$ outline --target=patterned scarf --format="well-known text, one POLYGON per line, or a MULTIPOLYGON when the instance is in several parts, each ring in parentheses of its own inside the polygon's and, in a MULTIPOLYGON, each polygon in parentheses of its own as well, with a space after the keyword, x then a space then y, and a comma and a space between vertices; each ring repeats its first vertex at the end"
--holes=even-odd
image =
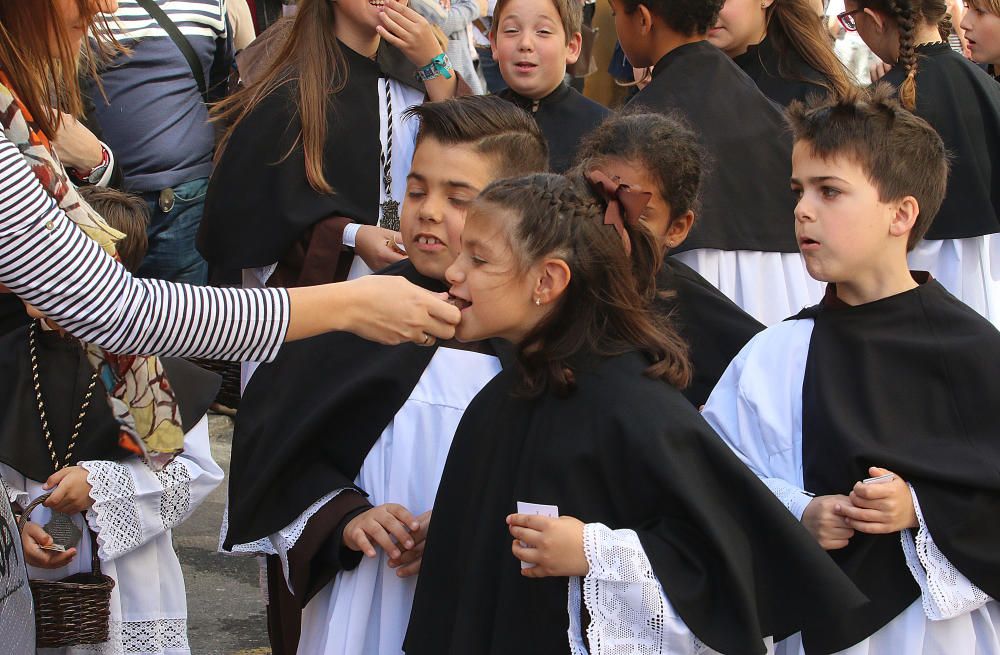
MULTIPOLYGON (((93 344, 83 343, 85 351, 106 389, 113 414, 120 425, 119 445, 143 458, 154 471, 160 470, 183 450, 183 432, 180 413, 174 393, 166 378, 161 362, 154 356, 114 355, 93 344)), ((0 70, 0 124, 6 137, 16 145, 40 184, 74 223, 112 257, 118 259, 115 244, 125 236, 112 228, 80 197, 70 182, 49 141, 35 123, 27 109, 13 92, 8 78, 0 70)))

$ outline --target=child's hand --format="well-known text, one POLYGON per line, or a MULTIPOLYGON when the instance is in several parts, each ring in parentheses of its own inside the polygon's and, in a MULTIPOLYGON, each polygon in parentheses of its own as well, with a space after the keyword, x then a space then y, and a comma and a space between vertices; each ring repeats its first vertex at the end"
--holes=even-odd
POLYGON ((803 513, 801 521, 803 525, 814 537, 822 548, 826 550, 833 550, 846 547, 855 530, 845 524, 842 516, 837 512, 838 508, 851 506, 851 499, 843 495, 816 496, 807 506, 803 513))
POLYGON ((414 547, 403 552, 400 557, 388 560, 388 567, 397 569, 395 574, 401 578, 409 577, 419 573, 425 546, 426 537, 432 511, 428 511, 416 518, 420 526, 417 530, 411 532, 411 536, 414 542, 414 547))
POLYGON ((373 558, 377 555, 373 542, 382 548, 392 560, 402 557, 400 547, 406 549, 414 548, 415 543, 411 533, 419 529, 420 525, 408 510, 401 505, 389 503, 378 506, 361 513, 349 522, 343 532, 343 543, 352 550, 362 552, 368 557, 373 558))
MULTIPOLYGON (((850 495, 851 504, 843 507, 837 512, 842 518, 844 524, 857 531, 872 534, 886 534, 898 532, 904 529, 918 527, 917 517, 909 487, 903 479, 897 475, 888 482, 866 484, 858 481, 850 495)), ((872 467, 868 471, 872 477, 893 474, 886 468, 872 467)))
POLYGON ((386 0, 383 11, 380 15, 382 24, 376 28, 380 36, 403 53, 411 63, 418 67, 426 66, 435 57, 443 52, 442 48, 427 20, 404 3, 393 0, 386 0))
POLYGON ((71 548, 62 553, 44 550, 39 546, 50 546, 53 542, 52 536, 45 532, 41 525, 28 521, 21 532, 22 547, 27 564, 35 567, 49 569, 58 569, 70 563, 77 552, 75 548, 71 548))
POLYGON ((511 514, 506 519, 511 535, 515 538, 512 544, 512 552, 517 559, 536 566, 521 570, 523 576, 537 578, 544 577, 585 576, 589 571, 589 565, 583 549, 583 532, 584 524, 576 518, 565 516, 554 518, 542 516, 521 514, 511 514), (530 547, 521 546, 521 541, 525 544, 530 547))
POLYGON ((90 508, 94 502, 90 496, 91 486, 87 481, 88 472, 80 466, 68 466, 51 475, 43 486, 45 490, 55 489, 44 503, 47 508, 66 514, 74 514, 82 512, 90 508))
POLYGON ((401 233, 384 228, 368 225, 360 227, 356 235, 355 251, 373 271, 377 271, 406 257, 395 244, 402 243, 401 233))

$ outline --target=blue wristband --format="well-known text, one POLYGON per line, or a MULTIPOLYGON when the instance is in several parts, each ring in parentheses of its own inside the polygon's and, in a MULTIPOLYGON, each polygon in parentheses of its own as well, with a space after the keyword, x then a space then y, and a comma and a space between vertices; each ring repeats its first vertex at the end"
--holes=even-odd
POLYGON ((451 79, 453 70, 453 67, 446 53, 441 53, 436 56, 426 65, 420 68, 416 72, 416 76, 418 80, 425 82, 442 76, 446 79, 451 79))

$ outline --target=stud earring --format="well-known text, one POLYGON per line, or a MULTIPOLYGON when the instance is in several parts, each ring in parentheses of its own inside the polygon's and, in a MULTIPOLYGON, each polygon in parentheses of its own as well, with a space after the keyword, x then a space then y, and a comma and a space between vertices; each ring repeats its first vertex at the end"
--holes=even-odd
POLYGON ((539 297, 535 297, 534 299, 534 303, 536 306, 540 306, 541 304, 541 300, 539 297))

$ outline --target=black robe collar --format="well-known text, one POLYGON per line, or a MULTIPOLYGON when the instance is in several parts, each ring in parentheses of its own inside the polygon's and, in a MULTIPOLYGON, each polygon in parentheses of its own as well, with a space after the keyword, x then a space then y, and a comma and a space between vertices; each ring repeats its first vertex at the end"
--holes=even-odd
MULTIPOLYGON (((1000 592, 1000 443, 996 436, 996 375, 1000 360, 1000 333, 985 319, 949 294, 938 282, 919 276, 924 282, 915 289, 860 306, 849 306, 833 297, 799 316, 814 319, 802 391, 803 469, 806 490, 817 495, 848 494, 856 482, 868 477, 868 467, 879 466, 896 472, 914 488, 928 528, 938 547, 963 574, 994 599, 1000 592)), ((847 547, 829 554, 873 602, 862 611, 834 613, 822 629, 805 632, 805 646, 825 653, 860 641, 884 626, 920 596, 920 590, 907 567, 898 534, 871 535, 856 533, 847 547)))
MULTIPOLYGON (((940 209, 924 238, 930 240, 970 238, 1000 232, 1000 108, 1000 85, 979 67, 950 48, 946 42, 918 46, 916 50, 918 57, 916 78, 917 96, 915 114, 926 120, 940 135, 949 154, 950 166, 946 195, 940 209)), ((900 67, 895 67, 885 76, 884 81, 898 88, 906 77, 900 67)))
POLYGON ((819 620, 838 607, 858 605, 863 599, 798 522, 720 440, 688 401, 673 387, 645 376, 648 359, 633 352, 610 358, 588 357, 589 365, 575 369, 576 389, 566 398, 550 393, 531 399, 513 396, 518 373, 505 368, 470 404, 456 433, 437 495, 404 649, 410 655, 453 653, 549 655, 567 650, 566 578, 529 579, 522 577, 503 518, 521 501, 558 505, 561 514, 619 529, 634 529, 668 598, 695 636, 712 648, 733 655, 763 652, 762 635, 785 636, 819 620))
MULTIPOLYGON (((4 336, 0 341, 0 460, 29 479, 37 481, 45 481, 55 470, 43 436, 32 375, 28 341, 28 325, 4 336)), ((36 341, 39 365, 39 376, 50 432, 58 459, 62 462, 93 371, 79 342, 71 337, 61 337, 57 332, 39 330, 36 341)), ((121 460, 133 454, 118 445, 120 426, 113 416, 104 387, 98 381, 74 449, 72 463, 93 460, 121 460)), ((215 398, 222 378, 183 360, 163 357, 162 362, 177 398, 184 431, 188 431, 202 418, 215 398)))
POLYGON ((596 128, 611 112, 606 107, 584 96, 564 82, 549 94, 540 100, 533 100, 519 94, 508 88, 500 92, 498 96, 513 103, 532 114, 546 139, 549 149, 550 171, 561 173, 569 169, 575 161, 577 149, 582 138, 596 128))
POLYGON ((789 70, 782 70, 782 60, 770 39, 765 38, 760 44, 749 46, 744 54, 734 57, 733 61, 756 83, 759 88, 769 99, 785 108, 794 100, 804 101, 811 95, 830 94, 830 88, 826 85, 823 75, 807 63, 798 52, 790 48, 786 54, 784 63, 789 70))
POLYGON ((678 112, 696 133, 712 161, 702 187, 699 218, 686 241, 676 252, 703 248, 776 252, 798 252, 793 223, 794 201, 787 189, 791 170, 791 139, 780 109, 763 95, 754 82, 723 52, 705 40, 681 46, 669 52, 654 65, 652 81, 629 102, 630 107, 644 107, 656 112, 678 112))

